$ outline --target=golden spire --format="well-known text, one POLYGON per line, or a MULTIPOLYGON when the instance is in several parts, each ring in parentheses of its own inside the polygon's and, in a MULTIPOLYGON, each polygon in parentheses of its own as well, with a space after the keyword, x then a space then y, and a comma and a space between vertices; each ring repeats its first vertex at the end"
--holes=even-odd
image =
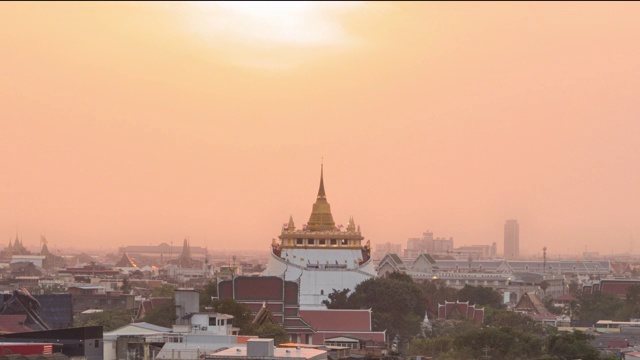
POLYGON ((314 203, 312 212, 309 220, 307 224, 307 230, 316 231, 336 231, 335 223, 332 216, 329 203, 327 202, 323 179, 323 164, 321 164, 321 173, 320 184, 316 202, 314 203))
POLYGON ((326 203, 326 195, 324 187, 323 178, 323 163, 321 163, 321 173, 320 184, 318 193, 317 198, 318 200, 323 199, 326 203))
POLYGON ((292 215, 290 215, 289 224, 288 222, 287 230, 290 231, 294 231, 295 229, 294 221, 293 220, 292 215))

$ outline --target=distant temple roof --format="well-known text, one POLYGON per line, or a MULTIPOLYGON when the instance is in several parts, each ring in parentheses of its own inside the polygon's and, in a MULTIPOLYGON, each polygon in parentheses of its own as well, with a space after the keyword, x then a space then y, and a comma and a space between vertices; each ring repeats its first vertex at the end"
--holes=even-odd
POLYGON ((125 267, 138 268, 138 267, 132 260, 128 255, 126 252, 124 252, 122 258, 113 266, 118 267, 125 267))
POLYGON ((475 304, 471 306, 468 301, 466 302, 459 302, 461 301, 451 302, 445 301, 445 304, 438 304, 438 319, 467 319, 474 320, 476 323, 481 324, 484 322, 484 309, 476 308, 475 304))
MULTIPOLYGON (((148 254, 171 254, 169 253, 177 254, 181 250, 181 246, 176 246, 170 245, 166 243, 162 243, 154 246, 148 245, 131 245, 118 248, 120 252, 125 252, 129 254, 135 254, 139 253, 148 254)), ((197 246, 191 246, 190 249, 191 253, 198 254, 207 254, 207 249, 203 247, 197 246)))

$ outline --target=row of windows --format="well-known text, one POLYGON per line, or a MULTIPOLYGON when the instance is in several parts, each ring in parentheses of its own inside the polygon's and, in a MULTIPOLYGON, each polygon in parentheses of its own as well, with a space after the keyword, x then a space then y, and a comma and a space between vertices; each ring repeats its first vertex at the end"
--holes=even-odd
MULTIPOLYGON (((216 317, 209 317, 209 326, 225 326, 225 319, 221 319, 217 320, 216 317)), ((233 319, 226 319, 226 325, 231 326, 233 325, 233 319)))
MULTIPOLYGON (((297 238, 296 240, 296 244, 299 245, 315 245, 316 243, 316 239, 309 239, 297 238)), ((342 245, 348 245, 348 240, 346 239, 329 239, 329 245, 338 245, 339 242, 342 245)), ((327 243, 327 239, 317 239, 317 245, 326 245, 327 243)))
POLYGON ((336 342, 332 342, 329 341, 325 342, 325 345, 330 346, 337 346, 350 348, 356 350, 358 349, 358 343, 350 343, 336 342))

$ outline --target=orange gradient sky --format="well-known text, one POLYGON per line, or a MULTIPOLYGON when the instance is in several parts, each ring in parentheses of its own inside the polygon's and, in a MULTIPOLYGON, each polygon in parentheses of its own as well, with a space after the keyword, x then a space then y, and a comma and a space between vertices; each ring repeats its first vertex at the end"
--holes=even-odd
POLYGON ((431 229, 435 236, 453 237, 455 246, 497 242, 501 254, 504 221, 518 218, 522 254, 540 254, 546 245, 550 256, 596 250, 605 255, 640 250, 640 3, 578 2, 293 3, 82 3, 0 2, 0 246, 19 233, 25 245, 36 247, 42 233, 52 245, 108 249, 127 244, 179 243, 188 236, 193 244, 215 249, 266 249, 291 214, 299 227, 307 221, 318 189, 320 162, 324 157, 325 185, 336 222, 345 224, 351 215, 371 243, 402 242, 431 229))

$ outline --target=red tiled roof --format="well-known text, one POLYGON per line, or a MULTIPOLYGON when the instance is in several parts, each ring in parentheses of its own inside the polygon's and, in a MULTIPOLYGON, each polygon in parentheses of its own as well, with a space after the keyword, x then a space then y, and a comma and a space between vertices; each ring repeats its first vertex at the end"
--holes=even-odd
POLYGON ((627 347, 629 346, 629 342, 625 340, 610 340, 608 343, 608 348, 622 348, 627 347))
POLYGON ((341 310, 329 309, 327 310, 300 310, 300 316, 306 321, 317 331, 371 331, 371 312, 368 310, 341 310))
POLYGON ((575 299, 575 298, 572 294, 568 293, 566 293, 555 297, 554 300, 561 301, 570 301, 575 299))
POLYGON ((337 337, 342 336, 359 338, 379 342, 385 342, 385 332, 319 332, 312 335, 312 343, 316 345, 320 345, 324 344, 325 340, 328 339, 337 337))
POLYGON ((629 288, 634 285, 640 285, 640 281, 618 281, 614 279, 604 279, 600 281, 600 291, 606 293, 612 294, 620 296, 625 296, 629 288))
POLYGON ((234 297, 236 301, 241 300, 251 300, 255 299, 264 300, 283 300, 283 279, 276 277, 239 277, 234 279, 235 295, 234 297))
POLYGON ((445 301, 445 304, 438 304, 438 319, 448 319, 454 314, 459 314, 463 316, 468 319, 473 319, 479 324, 484 322, 484 309, 480 309, 475 307, 475 305, 471 305, 467 302, 449 302, 445 301))
POLYGON ((13 315, 0 315, 0 333, 14 333, 29 332, 33 331, 32 329, 23 324, 28 315, 20 314, 13 315))

